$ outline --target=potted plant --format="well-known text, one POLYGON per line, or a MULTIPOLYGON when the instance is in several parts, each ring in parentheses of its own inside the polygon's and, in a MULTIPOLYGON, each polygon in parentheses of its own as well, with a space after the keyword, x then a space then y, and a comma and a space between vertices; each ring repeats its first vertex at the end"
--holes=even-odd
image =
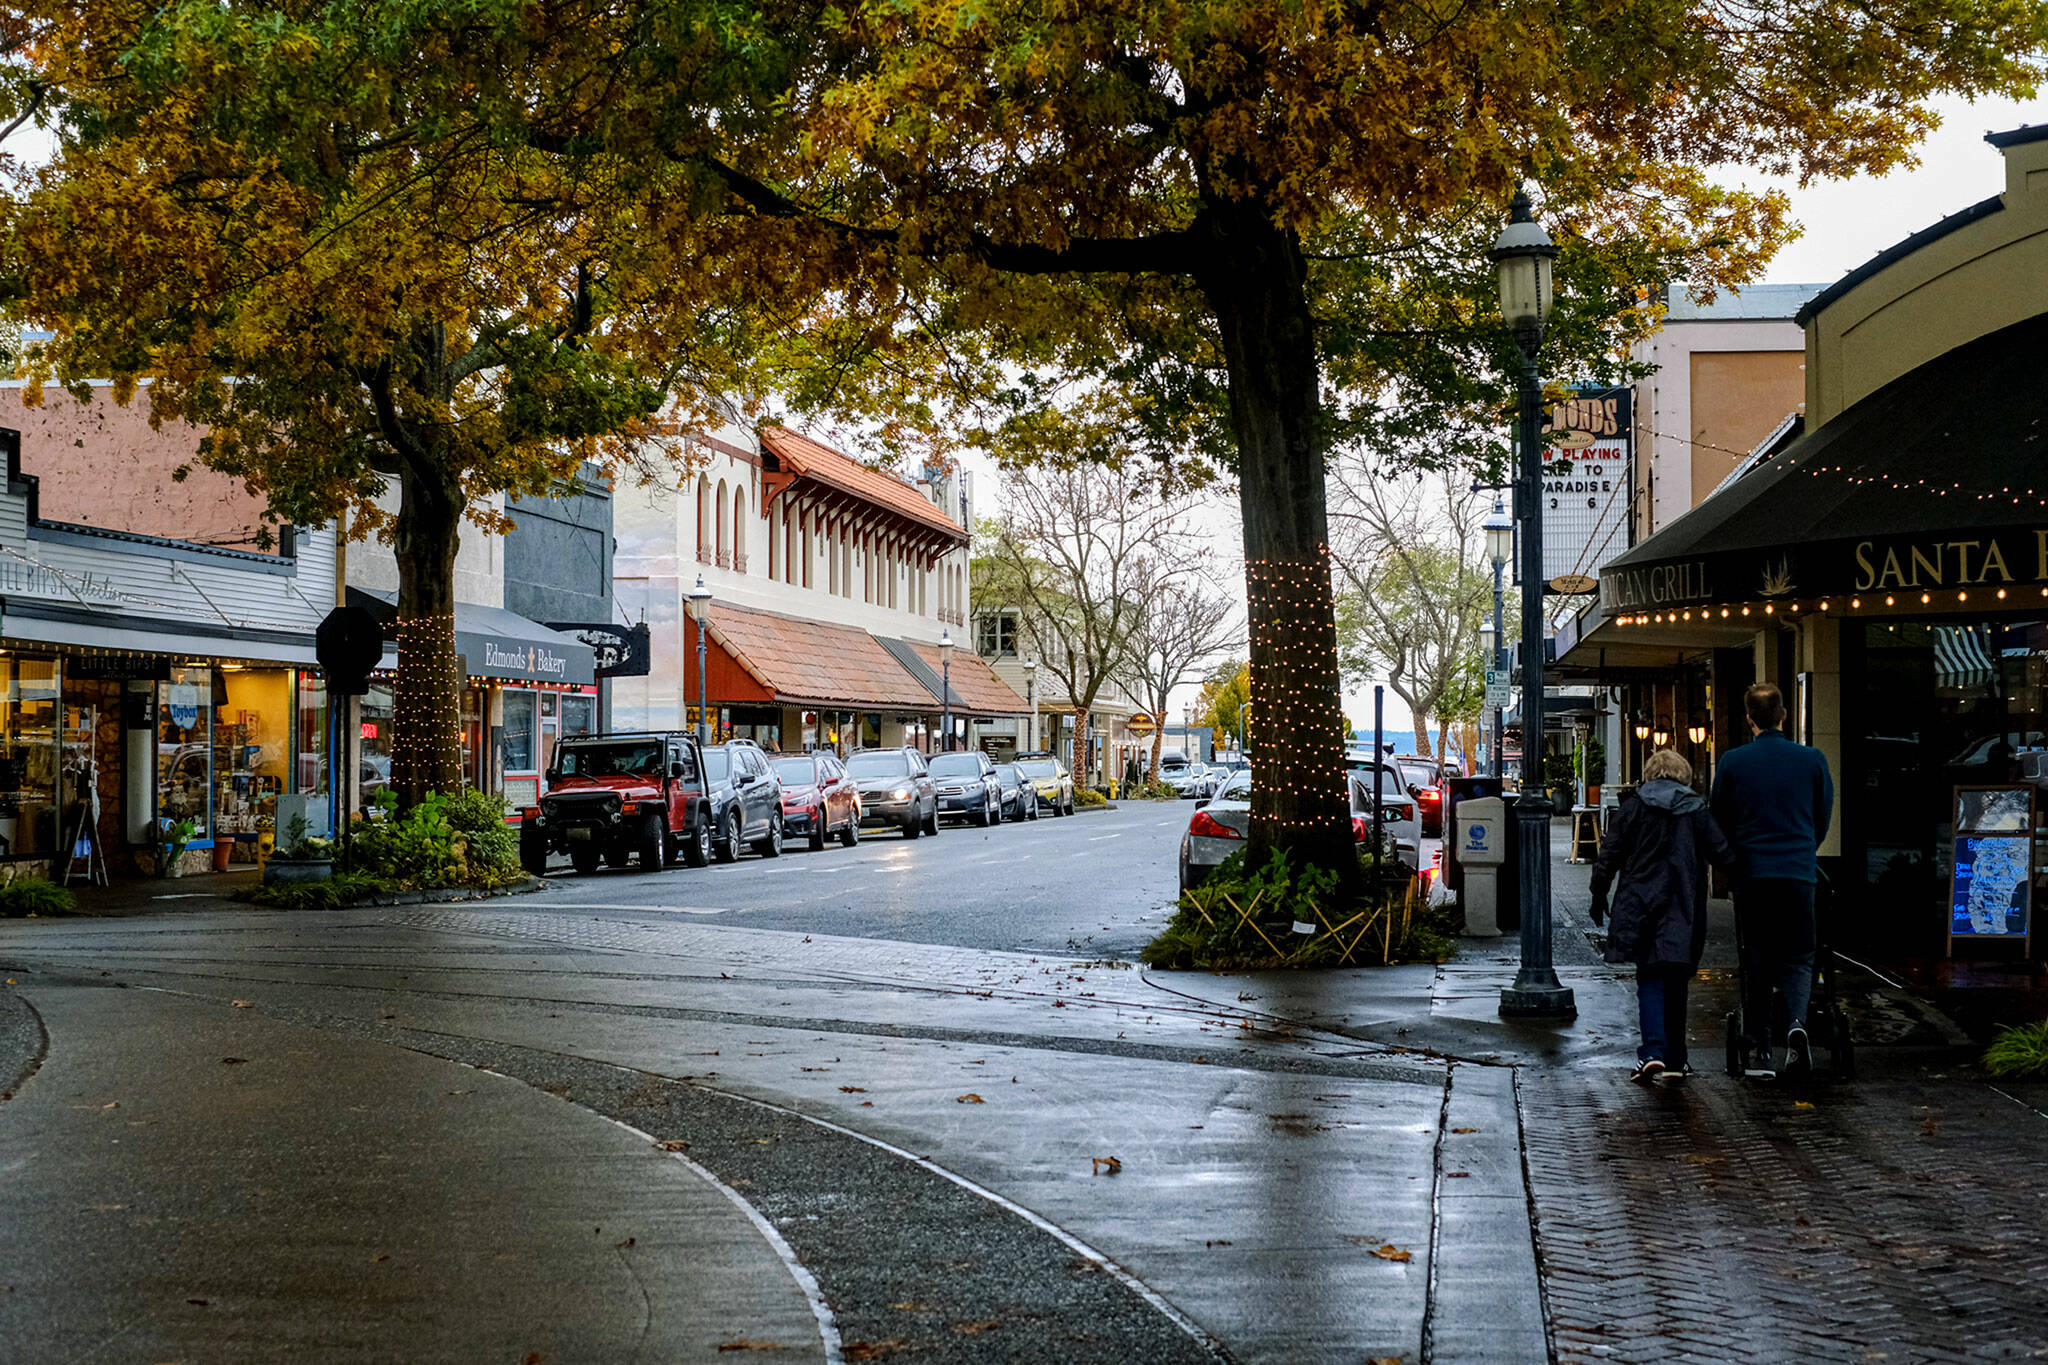
POLYGON ((217 834, 212 849, 212 870, 217 873, 224 873, 229 871, 235 840, 230 836, 217 834))
POLYGON ((175 818, 163 817, 159 823, 160 839, 158 849, 160 875, 176 878, 183 875, 180 863, 183 854, 196 836, 197 830, 196 822, 188 815, 175 818))
POLYGON ((330 841, 309 835, 307 822, 303 814, 296 814, 287 822, 284 840, 264 864, 263 879, 264 884, 294 884, 330 880, 333 870, 330 841))

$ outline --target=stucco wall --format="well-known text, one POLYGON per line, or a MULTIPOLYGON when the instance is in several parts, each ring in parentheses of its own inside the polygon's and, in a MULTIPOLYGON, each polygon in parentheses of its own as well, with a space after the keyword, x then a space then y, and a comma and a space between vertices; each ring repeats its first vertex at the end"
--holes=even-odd
POLYGON ((1704 500, 1742 458, 1804 403, 1804 349, 1787 348, 1764 351, 1699 351, 1691 354, 1692 438, 1691 502, 1694 507, 1704 500))
POLYGON ((235 479, 197 467, 182 481, 173 481, 172 472, 180 466, 195 463, 204 428, 178 424, 152 431, 146 391, 125 407, 114 402, 106 386, 95 389, 95 402, 81 406, 62 389, 44 389, 41 407, 27 407, 21 382, 0 385, 0 424, 22 431, 22 471, 39 479, 39 512, 43 519, 252 550, 264 505, 235 479))
POLYGON ((1932 239, 1860 282, 1809 319, 1807 400, 1809 423, 1823 424, 1893 379, 1965 343, 2048 311, 2048 140, 2015 144, 2004 149, 2007 176, 2002 208, 1932 239))

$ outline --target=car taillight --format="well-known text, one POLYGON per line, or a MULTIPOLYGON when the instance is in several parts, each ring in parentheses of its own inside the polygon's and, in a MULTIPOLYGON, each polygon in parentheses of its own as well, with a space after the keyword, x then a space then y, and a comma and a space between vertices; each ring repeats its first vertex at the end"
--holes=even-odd
POLYGON ((1364 842, 1367 837, 1367 822, 1363 816, 1353 816, 1351 821, 1354 834, 1354 842, 1364 842))
POLYGON ((1413 818, 1414 808, 1406 804, 1398 804, 1387 807, 1386 819, 1396 822, 1403 822, 1413 818))
POLYGON ((1197 811, 1191 821, 1190 833, 1195 836, 1228 839, 1240 839, 1244 837, 1242 833, 1215 819, 1206 811, 1197 811))
POLYGON ((1424 804, 1435 804, 1442 801, 1442 793, 1434 789, 1423 789, 1418 795, 1418 799, 1424 804))

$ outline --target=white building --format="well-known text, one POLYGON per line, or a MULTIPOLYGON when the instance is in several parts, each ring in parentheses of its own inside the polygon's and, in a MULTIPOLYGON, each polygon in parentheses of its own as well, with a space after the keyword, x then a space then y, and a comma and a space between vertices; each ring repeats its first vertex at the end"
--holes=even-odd
POLYGON ((715 738, 746 737, 785 751, 911 744, 928 751, 946 747, 940 721, 950 710, 957 748, 980 743, 986 722, 1024 712, 1024 702, 965 647, 942 652, 941 643, 966 644, 971 481, 956 471, 928 471, 914 483, 878 470, 797 432, 771 426, 755 434, 732 427, 688 437, 687 472, 653 487, 620 486, 615 497, 615 595, 622 616, 650 627, 652 659, 647 677, 613 680, 613 726, 622 729, 693 728, 702 687, 715 738), (701 677, 696 627, 687 620, 690 596, 700 581, 708 592, 701 677))

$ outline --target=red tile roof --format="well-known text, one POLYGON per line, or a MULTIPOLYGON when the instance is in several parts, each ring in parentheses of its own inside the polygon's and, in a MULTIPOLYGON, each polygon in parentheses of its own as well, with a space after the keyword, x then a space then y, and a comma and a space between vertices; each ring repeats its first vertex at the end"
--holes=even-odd
POLYGON ((781 427, 763 427, 758 435, 763 449, 778 458, 787 474, 816 481, 871 502, 912 520, 927 530, 941 532, 962 545, 970 539, 968 532, 911 485, 799 433, 781 427))

